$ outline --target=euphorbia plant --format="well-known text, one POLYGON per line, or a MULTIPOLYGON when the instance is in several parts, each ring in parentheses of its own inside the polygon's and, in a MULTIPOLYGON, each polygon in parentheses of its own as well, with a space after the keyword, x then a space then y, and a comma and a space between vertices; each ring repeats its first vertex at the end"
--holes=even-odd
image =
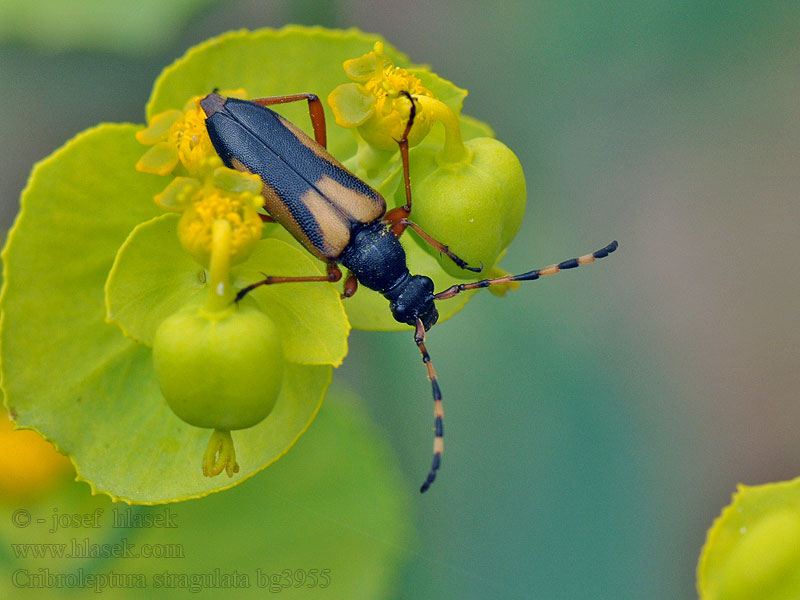
MULTIPOLYGON (((422 116, 410 162, 421 189, 415 192, 415 210, 432 203, 429 228, 437 226, 436 203, 451 211, 455 197, 467 198, 466 220, 497 239, 478 243, 478 251, 458 250, 490 272, 519 225, 524 203, 524 178, 512 153, 492 140, 487 126, 459 115, 465 92, 424 69, 397 70, 387 56, 407 65, 407 58, 372 35, 292 27, 279 31, 240 32, 224 35, 194 48, 160 75, 147 107, 148 126, 103 125, 82 134, 37 166, 22 199, 22 210, 4 252, 5 284, 2 299, 2 381, 7 403, 22 424, 35 427, 73 459, 79 475, 97 489, 128 501, 152 503, 198 496, 227 487, 269 465, 289 449, 318 411, 333 369, 344 359, 349 325, 367 329, 397 329, 382 297, 365 289, 344 304, 331 284, 263 286, 234 304, 234 291, 262 278, 261 273, 292 275, 322 273, 321 266, 277 225, 260 226, 260 181, 222 167, 207 141, 196 99, 216 88, 252 97, 311 91, 325 98, 346 78, 341 65, 375 63, 370 79, 391 108, 403 82, 419 81, 422 116), (225 470, 231 478, 206 478, 197 466, 199 457, 208 476, 225 470), (509 184, 506 189, 493 183, 500 171, 509 184)), ((329 128, 329 150, 392 202, 404 196, 398 153, 335 126, 329 128)), ((402 239, 412 271, 427 274, 442 288, 457 281, 407 233, 402 239)), ((474 239, 469 231, 451 222, 439 234, 455 245, 474 239)), ((393 136, 392 123, 408 117, 408 108, 398 107, 372 130, 393 136)), ((308 128, 302 105, 280 109, 298 126, 308 128)), ((442 320, 456 312, 469 299, 467 293, 443 306, 442 320)), ((333 103, 337 119, 350 101, 346 95, 333 103)))

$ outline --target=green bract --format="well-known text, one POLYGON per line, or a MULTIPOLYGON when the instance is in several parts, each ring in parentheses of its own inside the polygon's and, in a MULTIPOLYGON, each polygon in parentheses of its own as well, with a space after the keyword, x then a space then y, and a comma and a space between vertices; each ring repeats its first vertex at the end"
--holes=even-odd
MULTIPOLYGON (((453 252, 472 266, 492 267, 513 239, 521 224, 525 208, 526 188, 522 168, 515 154, 498 140, 483 137, 466 141, 466 146, 471 152, 470 160, 454 164, 442 163, 426 175, 414 178, 415 200, 413 210, 414 219, 422 228, 436 239, 445 240, 453 252)), ((428 252, 439 258, 439 263, 450 275, 464 279, 474 279, 474 274, 461 269, 445 256, 441 256, 431 246, 426 246, 428 252)), ((418 153, 414 159, 422 163, 421 157, 418 153)))
MULTIPOLYGON (((36 166, 21 200, 21 211, 3 252, 4 272, 0 327, 2 387, 8 407, 19 423, 39 430, 73 460, 79 476, 97 490, 130 502, 153 503, 197 497, 240 482, 281 457, 310 424, 320 406, 334 367, 344 359, 349 326, 371 329, 405 329, 391 318, 385 298, 363 287, 343 308, 338 289, 325 283, 264 286, 247 295, 252 305, 237 316, 251 318, 255 310, 273 323, 285 364, 282 386, 270 414, 256 426, 235 432, 240 471, 231 481, 205 478, 195 464, 206 448, 209 431, 190 426, 172 413, 158 386, 151 348, 160 326, 172 315, 209 297, 209 266, 204 253, 192 251, 201 264, 194 263, 177 239, 177 230, 190 230, 190 244, 202 244, 205 230, 187 226, 186 203, 207 184, 197 174, 216 168, 218 157, 209 162, 202 155, 202 141, 185 134, 177 153, 160 138, 186 111, 187 102, 214 89, 245 89, 250 98, 312 91, 325 99, 343 80, 342 63, 368 52, 381 39, 358 32, 289 27, 280 31, 232 32, 195 47, 160 74, 146 109, 148 119, 168 113, 145 131, 141 126, 105 124, 81 134, 36 166), (158 175, 136 172, 136 164, 167 165, 158 175), (144 131, 139 140, 153 144, 148 157, 134 135, 144 131)), ((171 366, 161 373, 161 385, 173 406, 186 402, 181 396, 195 377, 205 399, 216 383, 197 375, 204 369, 227 370, 222 354, 238 351, 240 359, 219 384, 225 402, 225 386, 243 379, 255 387, 277 380, 276 344, 240 342, 215 355, 206 336, 207 355, 189 359, 184 351, 172 352, 171 366), (188 359, 182 368, 174 360, 178 355, 188 359)), ((263 272, 279 276, 322 274, 322 267, 280 225, 265 225, 262 240, 250 242, 225 271, 226 295, 263 278, 263 272)), ((402 171, 398 152, 371 150, 346 130, 336 127, 328 110, 328 149, 381 192, 390 205, 402 196, 402 171)), ((459 115, 465 91, 423 69, 409 69, 453 116, 465 140, 492 136, 488 126, 459 115)), ((411 272, 429 275, 440 290, 456 282, 409 232, 402 236, 411 272)), ((217 169, 213 184, 246 198, 258 196, 247 180, 217 169)), ((440 150, 446 136, 437 125, 412 152, 411 162, 440 150)), ((309 133, 311 128, 305 103, 280 106, 278 110, 309 133)), ((247 408, 226 426, 255 422, 271 399, 257 409, 247 408)), ((440 305, 441 321, 455 313, 470 297, 465 294, 440 305)), ((404 55, 385 44, 385 52, 402 65, 408 62, 404 55)), ((214 428, 217 423, 196 418, 189 410, 181 415, 214 428)), ((232 220, 231 244, 238 245, 239 225, 232 220)), ((232 385, 246 406, 254 399, 232 385)), ((261 324, 238 322, 240 329, 267 327, 261 324)), ((202 329, 196 321, 181 330, 202 329)), ((203 128, 196 114, 191 126, 203 128)), ((476 187, 486 181, 474 179, 468 185, 476 187)))
POLYGON ((743 600, 757 598, 761 600, 790 600, 800 597, 800 488, 800 478, 792 481, 752 487, 740 485, 731 505, 725 508, 710 530, 698 564, 698 590, 701 600, 743 600))

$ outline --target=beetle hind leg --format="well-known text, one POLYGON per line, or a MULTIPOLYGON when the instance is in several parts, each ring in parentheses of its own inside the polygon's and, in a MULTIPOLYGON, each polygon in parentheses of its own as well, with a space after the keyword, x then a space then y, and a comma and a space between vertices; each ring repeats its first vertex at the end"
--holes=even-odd
POLYGON ((270 276, 263 272, 265 279, 249 285, 241 289, 236 295, 234 302, 238 302, 253 290, 264 285, 270 285, 282 283, 315 282, 328 282, 333 283, 339 281, 342 276, 341 269, 335 264, 328 264, 327 269, 327 275, 321 276, 304 276, 294 277, 270 276))

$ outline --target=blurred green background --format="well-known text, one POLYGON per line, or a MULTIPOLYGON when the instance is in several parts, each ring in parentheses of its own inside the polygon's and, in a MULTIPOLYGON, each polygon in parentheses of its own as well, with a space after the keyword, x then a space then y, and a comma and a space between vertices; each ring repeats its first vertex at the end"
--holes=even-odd
MULTIPOLYGON (((476 296, 462 313, 432 331, 427 340, 445 395, 448 442, 442 474, 431 492, 421 497, 416 489, 430 461, 430 390, 409 334, 353 333, 350 355, 334 380, 356 391, 399 461, 417 534, 390 544, 402 561, 392 598, 674 599, 694 597, 694 567, 707 530, 739 481, 754 484, 796 477, 800 471, 798 350, 800 346, 799 282, 794 261, 800 251, 800 87, 799 4, 743 2, 504 2, 489 8, 485 2, 246 1, 186 3, 186 13, 168 18, 149 5, 121 7, 108 24, 80 30, 80 11, 44 28, 48 2, 2 2, 18 20, 1 28, 0 79, 5 83, 0 118, 3 230, 11 225, 30 167, 82 129, 107 120, 141 122, 152 82, 162 68, 192 45, 225 30, 297 23, 359 28, 381 34, 411 56, 470 91, 464 111, 490 123, 521 160, 528 178, 529 204, 523 228, 502 265, 515 273, 578 255, 618 238, 621 250, 609 260, 526 287, 502 300, 486 293, 476 296), (80 33, 40 35, 51 27, 80 33)), ((235 491, 241 503, 258 506, 261 498, 255 481, 235 491)), ((323 507, 317 515, 333 532, 328 543, 335 548, 337 526, 351 535, 353 526, 327 517, 323 507)), ((307 527, 308 511, 300 509, 286 518, 307 527)), ((363 532, 365 546, 385 543, 363 532)), ((225 528, 225 516, 214 515, 215 527, 225 528)), ((325 598, 325 590, 310 590, 309 597, 325 598)), ((203 512, 201 500, 188 511, 203 512)))

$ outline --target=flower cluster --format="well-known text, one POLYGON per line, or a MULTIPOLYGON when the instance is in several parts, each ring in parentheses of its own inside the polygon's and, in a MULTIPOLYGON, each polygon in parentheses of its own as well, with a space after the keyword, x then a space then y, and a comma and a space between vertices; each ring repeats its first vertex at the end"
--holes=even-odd
MULTIPOLYGON (((216 153, 206 130, 204 113, 199 105, 199 97, 192 97, 182 110, 168 110, 153 117, 146 128, 136 134, 137 141, 151 147, 137 162, 136 169, 141 172, 162 175, 178 174, 154 200, 164 210, 182 213, 178 234, 183 246, 195 260, 204 266, 208 266, 212 250, 212 233, 214 222, 223 218, 229 223, 231 230, 230 250, 232 263, 242 262, 248 256, 261 236, 263 223, 258 213, 263 204, 261 193, 262 183, 258 177, 226 168, 216 153)), ((227 93, 236 97, 247 96, 242 89, 227 93)))
MULTIPOLYGON (((418 99, 433 97, 433 93, 423 86, 419 78, 404 68, 395 67, 391 59, 385 55, 383 42, 376 42, 372 51, 360 57, 343 62, 344 71, 353 82, 339 85, 328 95, 328 102, 333 111, 338 125, 347 128, 357 127, 362 138, 377 149, 392 151, 397 150, 397 142, 403 135, 409 115, 409 102, 402 92, 406 92, 418 99)), ((433 121, 431 111, 423 111, 415 120, 409 136, 409 145, 413 147, 420 143, 430 131, 433 121)))

